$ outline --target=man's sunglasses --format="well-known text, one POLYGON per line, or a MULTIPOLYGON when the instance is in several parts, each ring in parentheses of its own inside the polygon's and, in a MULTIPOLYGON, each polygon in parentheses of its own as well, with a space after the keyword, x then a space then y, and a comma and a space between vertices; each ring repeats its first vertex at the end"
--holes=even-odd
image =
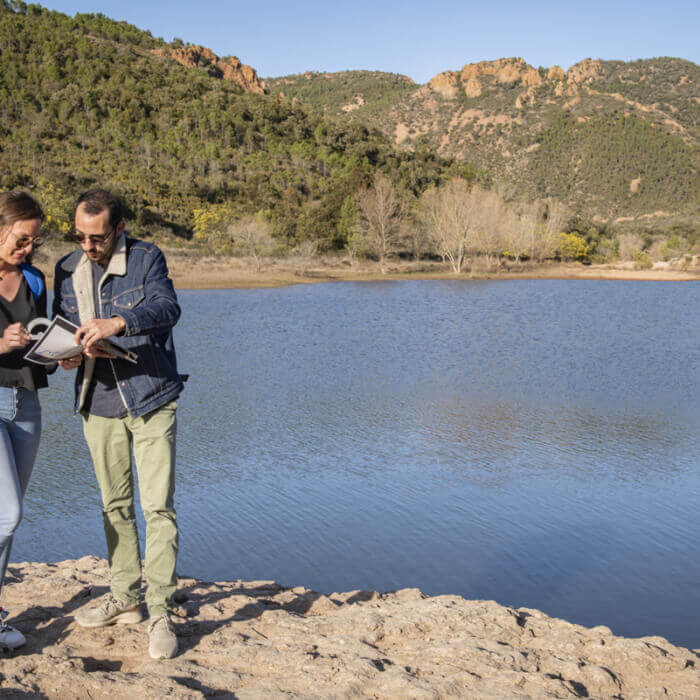
POLYGON ((101 235, 95 236, 88 236, 77 232, 73 234, 73 240, 81 245, 87 242, 87 243, 98 246, 104 245, 107 240, 111 237, 114 232, 114 229, 110 229, 109 233, 101 235))

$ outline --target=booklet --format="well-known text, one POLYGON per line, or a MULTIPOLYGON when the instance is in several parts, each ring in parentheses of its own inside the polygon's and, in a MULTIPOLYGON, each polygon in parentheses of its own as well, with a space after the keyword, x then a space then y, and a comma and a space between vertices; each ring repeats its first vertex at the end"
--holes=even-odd
MULTIPOLYGON (((36 341, 23 357, 29 361, 43 365, 52 364, 59 360, 70 358, 83 353, 83 347, 76 343, 74 336, 79 327, 58 314, 51 322, 45 318, 38 318, 33 320, 28 324, 27 329, 36 341), (46 331, 34 333, 34 329, 47 326, 46 331)), ((124 359, 136 364, 138 359, 134 353, 107 339, 103 339, 97 343, 98 348, 102 351, 119 358, 124 359)))

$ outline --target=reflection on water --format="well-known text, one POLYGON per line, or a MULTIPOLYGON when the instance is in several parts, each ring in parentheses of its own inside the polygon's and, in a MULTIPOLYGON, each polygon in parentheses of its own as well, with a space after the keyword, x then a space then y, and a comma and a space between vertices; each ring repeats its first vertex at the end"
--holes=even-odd
MULTIPOLYGON (((660 634, 686 646, 700 647, 700 575, 698 440, 700 331, 687 322, 688 310, 699 307, 696 283, 514 281, 510 282, 417 282, 317 285, 268 290, 181 292, 184 315, 175 332, 181 368, 193 375, 180 401, 177 504, 182 533, 180 572, 206 579, 268 578, 325 591, 416 586, 431 594, 453 593, 531 607, 587 625, 606 624, 620 635, 660 634)), ((70 379, 62 372, 43 395, 46 430, 37 470, 28 495, 26 520, 16 540, 14 559, 54 560, 104 552, 99 496, 78 421, 70 414, 70 379)))
POLYGON ((434 444, 434 448, 450 456, 449 464, 459 478, 476 479, 479 484, 514 480, 526 473, 557 478, 584 478, 589 475, 608 476, 620 481, 637 481, 654 476, 669 476, 677 471, 675 462, 639 460, 640 452, 665 450, 680 457, 693 454, 695 436, 682 425, 677 425, 667 417, 611 412, 604 416, 587 408, 581 410, 560 406, 556 408, 504 403, 477 403, 467 406, 458 402, 450 404, 436 400, 426 406, 421 432, 434 444), (587 462, 586 456, 596 456, 595 462, 587 462))

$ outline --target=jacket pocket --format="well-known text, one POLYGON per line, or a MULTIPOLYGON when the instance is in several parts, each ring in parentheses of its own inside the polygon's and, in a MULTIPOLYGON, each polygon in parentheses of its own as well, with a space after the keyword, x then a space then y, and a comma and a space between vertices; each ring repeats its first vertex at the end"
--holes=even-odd
POLYGON ((77 299, 75 295, 63 295, 61 298, 61 309, 66 313, 71 316, 75 316, 78 312, 78 308, 77 299))
POLYGON ((77 297, 73 294, 63 294, 60 299, 60 304, 58 308, 58 313, 63 316, 69 321, 79 326, 80 324, 78 309, 77 297))
POLYGON ((138 305, 145 297, 143 286, 120 293, 112 298, 112 306, 119 309, 131 309, 138 305))

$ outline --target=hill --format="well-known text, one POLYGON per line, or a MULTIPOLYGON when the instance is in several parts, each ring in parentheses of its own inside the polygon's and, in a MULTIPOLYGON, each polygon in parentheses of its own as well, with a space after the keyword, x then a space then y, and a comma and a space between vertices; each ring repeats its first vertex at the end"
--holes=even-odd
POLYGON ((406 76, 368 71, 305 74, 264 80, 235 56, 219 57, 207 48, 177 39, 169 43, 131 25, 96 14, 67 15, 13 0, 0 0, 0 188, 25 187, 35 192, 49 211, 48 232, 56 237, 69 235, 75 194, 98 183, 121 192, 130 204, 136 230, 146 235, 204 236, 216 251, 231 251, 230 223, 254 215, 273 236, 267 251, 281 252, 310 241, 309 250, 343 249, 352 233, 353 196, 378 173, 386 175, 413 216, 410 206, 430 185, 439 185, 455 175, 493 185, 506 203, 551 198, 567 203, 572 214, 565 230, 585 235, 589 252, 608 260, 621 248, 614 236, 625 229, 644 236, 633 241, 633 257, 653 248, 665 260, 693 252, 700 232, 698 163, 699 67, 682 59, 664 58, 629 63, 586 60, 570 68, 533 68, 520 59, 498 59, 440 73, 426 85, 417 85, 406 76), (609 243, 598 246, 601 234, 609 243))
POLYGON ((360 71, 331 74, 311 73, 266 80, 272 95, 284 93, 323 113, 353 123, 366 123, 377 127, 403 149, 432 148, 442 155, 466 160, 488 170, 493 180, 502 182, 523 197, 557 197, 572 207, 601 217, 636 216, 662 211, 696 213, 699 190, 697 173, 700 102, 698 95, 700 68, 695 64, 678 58, 661 58, 631 62, 586 60, 565 71, 559 67, 535 68, 515 58, 465 65, 461 70, 441 72, 426 85, 414 85, 406 77, 360 71))
POLYGON ((0 7, 0 113, 0 188, 27 187, 36 193, 50 212, 48 227, 58 236, 70 231, 72 202, 78 192, 100 183, 123 193, 132 207, 137 230, 153 234, 164 232, 190 237, 198 220, 262 213, 282 248, 310 238, 324 248, 343 247, 346 238, 338 226, 342 202, 377 171, 385 172, 397 186, 416 193, 451 173, 474 174, 457 161, 425 152, 399 150, 379 130, 362 125, 335 122, 284 99, 267 95, 254 70, 233 57, 219 57, 203 47, 186 45, 179 40, 169 44, 129 24, 94 13, 69 16, 34 5, 2 0, 0 7))

